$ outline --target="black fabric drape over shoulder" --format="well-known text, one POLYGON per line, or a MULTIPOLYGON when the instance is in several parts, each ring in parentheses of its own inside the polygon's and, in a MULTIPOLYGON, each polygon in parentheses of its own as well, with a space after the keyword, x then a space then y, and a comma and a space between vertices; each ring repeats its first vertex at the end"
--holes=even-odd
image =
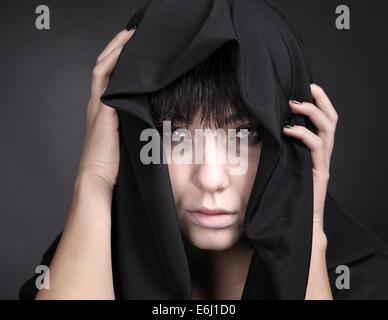
MULTIPOLYGON (((112 74, 109 85, 101 99, 106 104, 118 110, 120 121, 120 167, 118 181, 114 191, 112 214, 112 252, 115 294, 117 299, 191 299, 191 283, 189 267, 175 210, 167 165, 156 164, 146 165, 141 163, 139 155, 144 142, 139 142, 140 132, 147 128, 155 128, 147 95, 164 87, 185 74, 220 48, 227 51, 243 104, 258 119, 265 129, 260 165, 249 201, 245 219, 245 233, 255 249, 241 299, 304 299, 307 285, 312 237, 313 199, 312 168, 309 149, 297 140, 288 138, 281 131, 287 121, 315 129, 305 117, 292 114, 287 103, 291 99, 313 103, 310 87, 313 77, 308 56, 302 40, 285 15, 264 0, 157 0, 148 2, 131 16, 128 28, 137 25, 137 30, 124 47, 112 74)), ((359 299, 388 298, 388 251, 380 240, 345 214, 331 195, 327 195, 325 207, 325 229, 328 239, 327 260, 332 290, 336 299, 359 299), (335 283, 337 275, 335 270, 340 264, 350 267, 350 290, 337 290, 335 283)), ((33 298, 36 293, 33 278, 21 288, 21 298, 33 298)), ((42 264, 49 264, 59 239, 57 238, 45 255, 42 264)))

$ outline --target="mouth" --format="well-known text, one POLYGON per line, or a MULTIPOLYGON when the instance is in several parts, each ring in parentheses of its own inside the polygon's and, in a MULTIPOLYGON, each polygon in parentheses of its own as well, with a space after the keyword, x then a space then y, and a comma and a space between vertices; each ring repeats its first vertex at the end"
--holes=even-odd
POLYGON ((234 224, 238 218, 238 213, 225 210, 218 208, 211 209, 203 207, 193 210, 187 210, 188 215, 192 222, 202 227, 207 228, 213 228, 215 229, 226 228, 234 224))

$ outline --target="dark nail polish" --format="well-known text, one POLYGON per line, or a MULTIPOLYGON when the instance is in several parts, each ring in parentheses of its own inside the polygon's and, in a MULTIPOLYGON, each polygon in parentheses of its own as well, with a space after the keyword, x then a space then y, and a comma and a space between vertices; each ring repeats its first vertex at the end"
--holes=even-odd
POLYGON ((133 25, 130 23, 126 26, 126 30, 131 31, 131 30, 135 30, 137 26, 135 25, 133 25))
POLYGON ((291 100, 294 104, 298 104, 299 105, 303 103, 296 100, 291 100))
POLYGON ((284 128, 290 129, 294 127, 294 125, 288 124, 284 126, 286 127, 284 128))

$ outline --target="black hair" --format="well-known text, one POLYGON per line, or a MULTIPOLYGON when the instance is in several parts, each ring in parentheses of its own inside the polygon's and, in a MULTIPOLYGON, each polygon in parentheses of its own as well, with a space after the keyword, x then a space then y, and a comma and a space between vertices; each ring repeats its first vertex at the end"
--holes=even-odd
POLYGON ((149 97, 152 108, 154 120, 159 128, 162 121, 169 120, 173 123, 180 122, 190 126, 197 115, 201 115, 201 123, 210 127, 223 128, 238 120, 254 122, 252 117, 242 103, 230 62, 226 52, 225 47, 222 47, 209 57, 187 73, 167 86, 156 92, 151 93, 149 97))

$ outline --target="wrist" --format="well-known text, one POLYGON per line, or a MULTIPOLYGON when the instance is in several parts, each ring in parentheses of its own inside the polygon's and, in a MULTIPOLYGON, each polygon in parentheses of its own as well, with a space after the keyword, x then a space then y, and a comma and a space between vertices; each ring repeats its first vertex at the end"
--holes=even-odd
POLYGON ((96 193, 96 191, 105 193, 110 194, 113 192, 114 185, 102 176, 92 171, 83 169, 84 170, 79 170, 74 184, 74 188, 75 192, 93 189, 96 193))
POLYGON ((73 203, 78 207, 93 208, 98 209, 93 211, 110 211, 112 198, 113 187, 102 178, 98 175, 91 173, 83 171, 78 173, 74 184, 73 203))
POLYGON ((104 163, 107 161, 100 161, 94 160, 92 161, 81 158, 78 169, 77 178, 79 177, 86 180, 91 180, 96 183, 101 184, 106 184, 112 192, 116 182, 118 173, 117 170, 107 163, 104 163))

